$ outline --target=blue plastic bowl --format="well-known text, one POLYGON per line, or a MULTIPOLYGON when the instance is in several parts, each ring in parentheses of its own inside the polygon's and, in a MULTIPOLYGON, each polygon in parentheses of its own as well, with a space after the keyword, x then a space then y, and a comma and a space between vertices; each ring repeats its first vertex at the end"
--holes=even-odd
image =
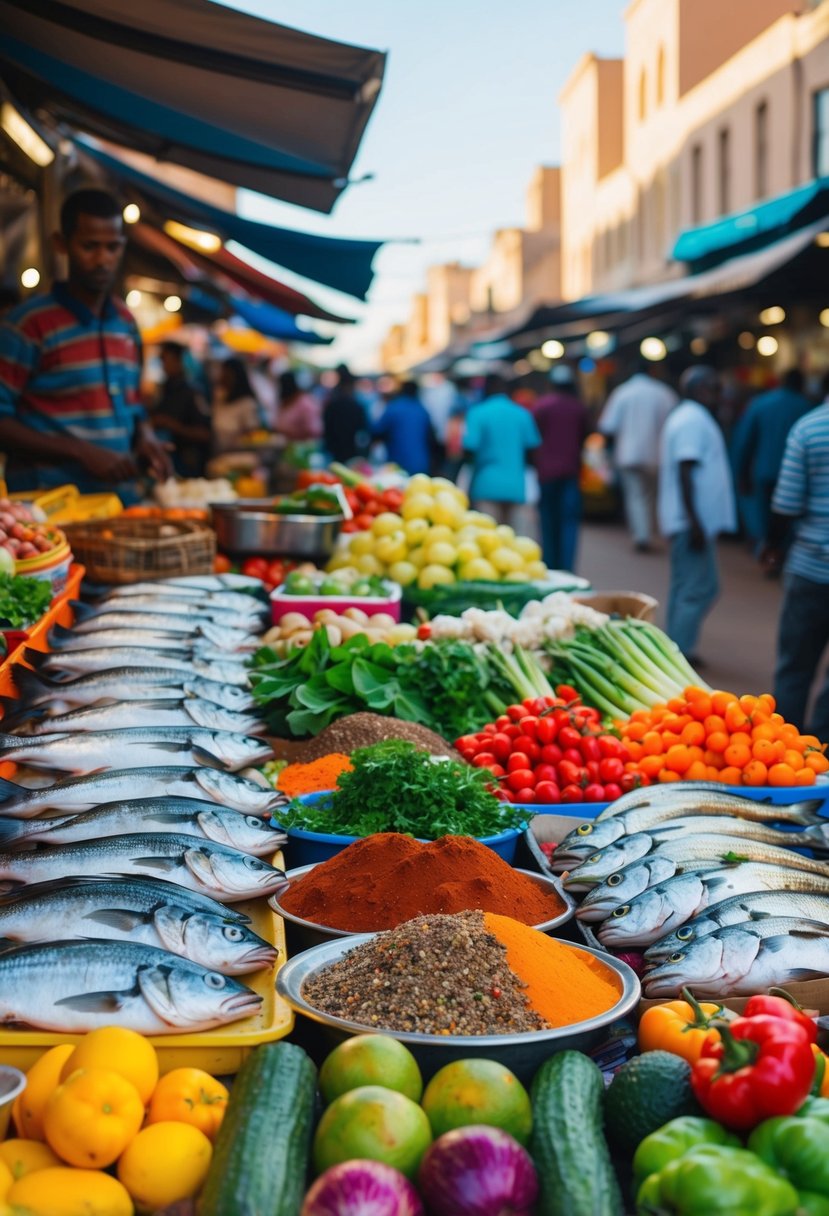
POLYGON ((580 822, 594 819, 611 804, 603 802, 584 802, 580 803, 550 803, 512 804, 527 811, 528 816, 550 814, 569 817, 576 819, 580 822))
MULTIPOLYGON (((330 859, 361 837, 321 833, 294 828, 287 828, 288 842, 286 847, 291 868, 320 863, 330 859)), ((499 834, 478 839, 509 864, 514 861, 518 840, 524 829, 513 828, 499 834)), ((326 791, 301 796, 299 800, 306 804, 313 804, 330 797, 333 791, 326 791)))

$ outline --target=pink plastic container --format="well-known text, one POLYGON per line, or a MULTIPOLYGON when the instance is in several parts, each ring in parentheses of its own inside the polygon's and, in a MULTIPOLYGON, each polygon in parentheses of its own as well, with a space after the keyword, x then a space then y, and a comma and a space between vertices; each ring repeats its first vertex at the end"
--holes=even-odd
POLYGON ((284 585, 275 589, 270 595, 272 623, 276 626, 287 613, 294 612, 300 613, 311 619, 317 611, 327 608, 342 614, 347 608, 358 608, 370 615, 377 613, 386 613, 399 623, 401 616, 402 591, 399 585, 393 583, 388 597, 330 596, 306 596, 288 595, 284 593, 284 585))

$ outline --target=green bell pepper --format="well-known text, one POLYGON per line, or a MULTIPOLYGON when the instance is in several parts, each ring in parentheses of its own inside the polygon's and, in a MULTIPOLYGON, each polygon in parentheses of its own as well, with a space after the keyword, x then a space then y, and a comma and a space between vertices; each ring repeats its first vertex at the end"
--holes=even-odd
POLYGON ((692 1116, 682 1116, 672 1120, 642 1140, 635 1153, 633 1160, 634 1185, 638 1186, 645 1178, 660 1171, 672 1161, 683 1156, 692 1148, 705 1144, 714 1144, 741 1147, 741 1140, 721 1125, 710 1119, 692 1116))
POLYGON ((815 1119, 794 1117, 780 1117, 766 1120, 755 1128, 748 1140, 748 1148, 781 1175, 791 1181, 795 1187, 819 1194, 829 1196, 829 1126, 815 1119))
POLYGON ((682 1157, 670 1162, 662 1171, 647 1178, 636 1197, 639 1216, 768 1216, 795 1216, 800 1198, 793 1186, 752 1153, 728 1146, 706 1144, 692 1149, 682 1157))
POLYGON ((802 1105, 795 1113, 794 1118, 813 1118, 829 1125, 829 1099, 816 1096, 813 1096, 806 1099, 802 1105))

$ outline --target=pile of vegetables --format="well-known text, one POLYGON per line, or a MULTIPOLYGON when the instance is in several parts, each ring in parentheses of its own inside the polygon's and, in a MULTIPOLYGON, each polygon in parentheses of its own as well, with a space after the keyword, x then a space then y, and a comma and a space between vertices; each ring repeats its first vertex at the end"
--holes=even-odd
POLYGON ((343 498, 340 486, 327 486, 317 481, 290 494, 275 499, 271 509, 278 515, 317 515, 322 516, 343 514, 343 498))
POLYGON ((41 618, 49 607, 52 599, 52 589, 50 580, 21 577, 3 573, 0 577, 0 629, 17 629, 31 625, 41 618))
POLYGON ((315 631, 325 631, 332 646, 336 646, 358 635, 363 635, 372 643, 384 642, 393 645, 414 641, 417 632, 414 625, 397 623, 390 614, 382 612, 369 614, 357 607, 348 607, 341 613, 329 608, 319 609, 310 616, 298 611, 287 612, 264 636, 263 642, 281 657, 286 656, 291 648, 303 648, 309 644, 315 631))
POLYGON ((330 465, 328 471, 304 470, 298 476, 297 489, 301 490, 313 484, 332 485, 342 485, 345 499, 352 513, 352 518, 345 521, 341 530, 346 533, 370 530, 375 517, 385 512, 399 512, 403 501, 403 492, 395 488, 380 488, 350 468, 335 462, 330 465))

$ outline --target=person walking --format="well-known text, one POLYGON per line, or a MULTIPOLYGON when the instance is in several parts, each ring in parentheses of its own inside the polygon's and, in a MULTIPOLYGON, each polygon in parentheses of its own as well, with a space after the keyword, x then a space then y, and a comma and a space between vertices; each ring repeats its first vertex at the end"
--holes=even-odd
POLYGON ((338 382, 325 404, 323 411, 323 445, 333 461, 345 463, 367 452, 369 436, 369 423, 366 410, 355 394, 356 380, 347 367, 341 365, 338 370, 338 382))
POLYGON ((311 442, 322 437, 322 417, 318 402, 310 393, 304 391, 299 385, 293 372, 287 370, 279 377, 279 400, 275 426, 275 431, 283 435, 291 442, 311 442))
POLYGON ((486 377, 483 400, 468 411, 464 436, 464 450, 472 465, 470 496, 476 509, 491 515, 501 524, 512 524, 516 517, 516 509, 526 501, 526 485, 525 470, 530 453, 540 445, 542 440, 532 414, 509 398, 506 391, 506 383, 502 376, 492 373, 486 377))
POLYGON ((589 430, 587 409, 576 393, 575 377, 571 368, 563 363, 552 368, 550 376, 554 391, 539 398, 535 411, 535 421, 541 437, 541 446, 535 450, 534 461, 538 475, 540 492, 539 509, 544 563, 551 569, 575 571, 577 544, 582 505, 579 484, 582 448, 589 430))
POLYGON ((751 499, 752 526, 756 529, 756 539, 762 544, 768 531, 772 497, 780 469, 787 437, 794 423, 813 408, 813 404, 804 394, 804 376, 798 368, 792 368, 784 374, 780 386, 759 394, 748 405, 741 419, 733 449, 733 465, 740 495, 751 499))
POLYGON ((716 543, 719 534, 736 530, 736 505, 724 436, 713 416, 718 401, 719 379, 714 369, 700 364, 685 371, 680 382, 681 402, 669 415, 661 435, 658 499, 659 529, 670 541, 670 580, 667 608, 667 632, 691 663, 699 667, 701 662, 695 651, 702 623, 719 595, 719 578, 716 543))
POLYGON ((200 478, 205 476, 205 468, 210 452, 211 432, 209 407, 188 377, 185 364, 185 348, 182 344, 170 340, 160 343, 160 361, 165 377, 161 385, 151 414, 153 423, 162 438, 169 438, 173 445, 173 462, 176 475, 187 478, 200 478))
POLYGON ((652 547, 660 454, 660 438, 665 422, 678 400, 673 390, 658 379, 657 365, 642 359, 638 371, 610 394, 598 423, 598 430, 611 442, 613 461, 619 476, 627 521, 636 552, 648 552, 652 547))
MULTIPOLYGON (((784 561, 784 596, 779 620, 774 688, 778 712, 799 727, 804 727, 811 688, 829 642, 829 375, 823 384, 825 401, 795 422, 787 437, 779 475, 773 495, 768 531, 760 559, 766 568, 776 572, 783 565, 785 540, 793 524, 793 540, 784 561)), ((813 710, 808 730, 823 742, 829 741, 829 677, 827 673, 813 710)))
POLYGON ((413 381, 406 381, 371 426, 372 439, 384 442, 388 460, 404 469, 410 475, 431 472, 436 460, 439 445, 431 419, 418 394, 418 385, 413 381))
POLYGON ((69 195, 61 205, 60 230, 53 238, 56 251, 68 260, 68 279, 54 283, 50 291, 27 299, 7 313, 0 324, 0 447, 8 457, 6 480, 10 490, 21 491, 72 483, 84 492, 115 491, 125 504, 137 502, 140 496, 137 478, 144 468, 163 481, 173 470, 168 451, 152 429, 140 399, 142 348, 137 324, 125 304, 112 293, 126 243, 121 204, 109 191, 86 187, 69 195))

